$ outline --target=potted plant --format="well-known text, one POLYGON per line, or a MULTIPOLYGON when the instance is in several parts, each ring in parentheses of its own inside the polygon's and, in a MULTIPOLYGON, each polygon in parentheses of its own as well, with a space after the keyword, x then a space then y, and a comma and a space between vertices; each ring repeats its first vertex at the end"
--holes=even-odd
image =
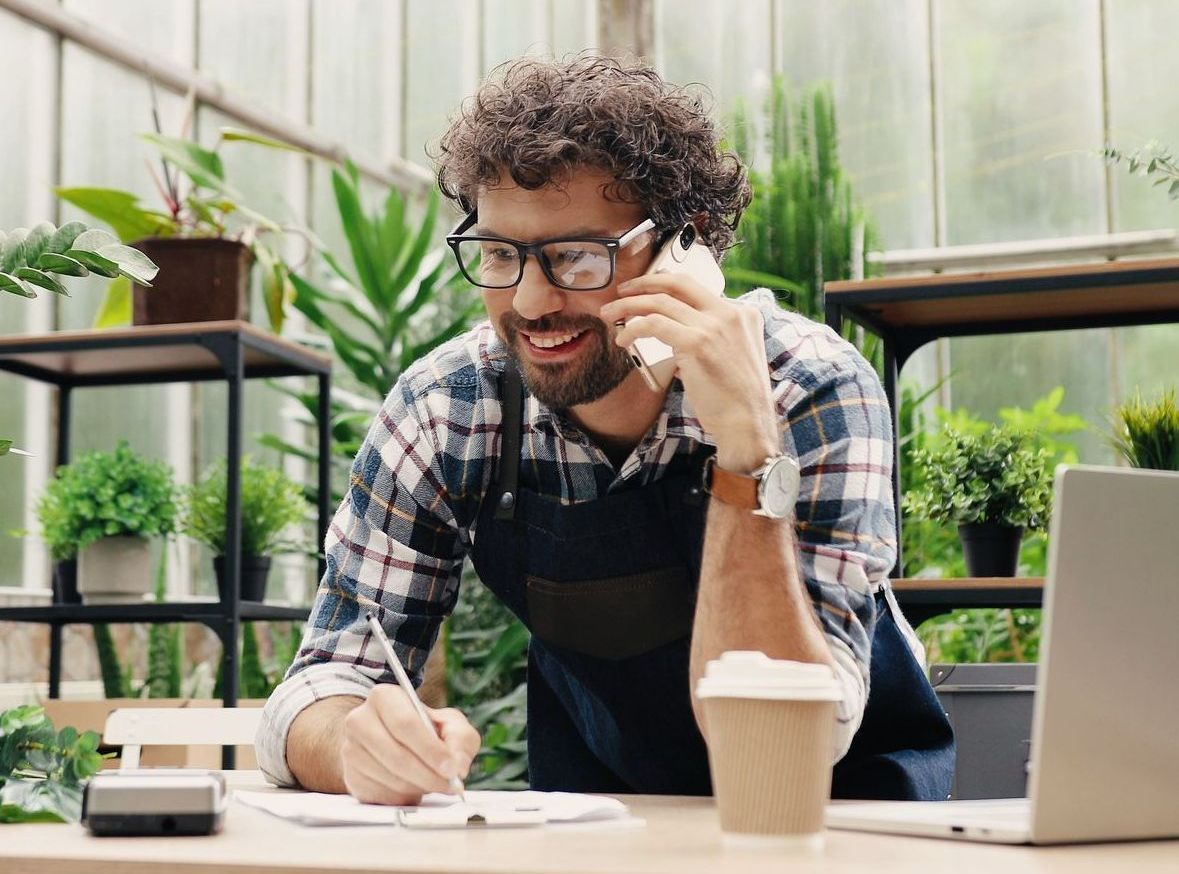
MULTIPOLYGON (((263 601, 271 555, 302 550, 302 544, 286 537, 291 527, 302 521, 309 507, 301 488, 279 469, 255 464, 247 456, 241 463, 241 599, 247 601, 263 601)), ((227 465, 223 458, 212 465, 199 481, 184 491, 182 532, 212 549, 219 594, 223 601, 228 598, 225 575, 226 547, 227 465)))
POLYGON ((117 189, 89 187, 64 187, 56 189, 58 196, 111 226, 119 238, 161 265, 166 278, 151 291, 134 277, 114 279, 96 319, 96 327, 130 323, 139 325, 216 320, 249 319, 249 275, 254 262, 261 264, 263 292, 272 331, 281 333, 286 303, 293 294, 285 265, 268 240, 289 230, 244 205, 243 196, 227 179, 219 150, 225 142, 249 142, 298 151, 274 139, 223 128, 212 150, 185 138, 145 132, 139 136, 159 152, 161 172, 148 165, 164 205, 164 212, 143 207, 135 194, 117 189))
POLYGON ((1006 426, 992 428, 980 434, 966 434, 947 427, 933 447, 914 451, 914 462, 921 467, 920 485, 905 496, 904 509, 915 516, 942 523, 956 522, 969 575, 976 577, 1014 577, 1018 565, 1019 549, 1024 531, 1042 529, 1048 517, 1051 497, 1051 481, 1048 450, 1032 448, 1028 433, 1006 426))
POLYGON ((82 456, 73 463, 59 467, 38 504, 38 516, 50 523, 49 534, 60 556, 68 548, 62 545, 70 542, 78 557, 78 589, 84 603, 123 603, 140 601, 151 589, 149 539, 175 531, 177 495, 170 468, 163 462, 147 460, 135 453, 123 440, 112 453, 94 452, 82 456))
POLYGON ((1179 471, 1179 407, 1176 403, 1174 389, 1166 391, 1155 403, 1146 403, 1137 392, 1134 399, 1116 408, 1114 415, 1112 442, 1117 450, 1132 467, 1179 471))

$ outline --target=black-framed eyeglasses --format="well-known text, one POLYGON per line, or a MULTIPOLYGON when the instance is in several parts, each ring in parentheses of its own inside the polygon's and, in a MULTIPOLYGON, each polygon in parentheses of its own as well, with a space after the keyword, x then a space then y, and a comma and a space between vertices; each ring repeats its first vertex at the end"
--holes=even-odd
POLYGON ((556 286, 566 290, 587 291, 602 289, 610 285, 613 280, 618 251, 657 226, 649 217, 619 237, 565 237, 548 239, 529 244, 490 235, 465 235, 477 220, 477 213, 472 210, 446 239, 465 278, 476 286, 492 289, 506 289, 516 286, 522 278, 526 259, 531 253, 537 260, 545 276, 556 286))

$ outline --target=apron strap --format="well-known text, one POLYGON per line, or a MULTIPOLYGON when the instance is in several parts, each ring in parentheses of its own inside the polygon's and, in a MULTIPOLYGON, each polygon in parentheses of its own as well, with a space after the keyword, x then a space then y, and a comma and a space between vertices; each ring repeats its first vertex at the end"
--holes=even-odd
POLYGON ((500 384, 502 419, 501 443, 496 472, 496 481, 491 491, 496 502, 495 519, 513 521, 517 498, 519 465, 521 446, 524 390, 520 374, 512 363, 508 361, 500 384))

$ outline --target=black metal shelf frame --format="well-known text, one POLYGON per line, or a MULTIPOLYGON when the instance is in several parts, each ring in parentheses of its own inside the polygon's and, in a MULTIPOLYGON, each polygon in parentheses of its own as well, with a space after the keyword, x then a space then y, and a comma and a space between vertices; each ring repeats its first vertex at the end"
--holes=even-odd
MULTIPOLYGON (((246 379, 289 376, 316 376, 318 383, 318 542, 322 544, 330 518, 330 361, 242 327, 205 327, 193 322, 191 331, 102 334, 98 333, 38 339, 16 338, 19 344, 7 346, 0 339, 0 369, 57 387, 58 436, 56 465, 69 462, 72 395, 74 388, 219 380, 228 384, 226 555, 234 557, 225 567, 226 601, 115 605, 62 605, 0 609, 0 620, 46 623, 50 629, 49 698, 60 697, 62 634, 64 625, 103 622, 200 622, 216 632, 223 646, 223 706, 236 706, 239 696, 237 644, 242 620, 305 620, 309 609, 241 602, 241 481, 243 384, 246 379), (204 347, 217 367, 162 369, 144 372, 70 373, 6 358, 6 354, 71 353, 184 345, 204 347), (246 366, 247 349, 265 355, 270 361, 246 366)), ((222 767, 233 768, 234 748, 224 747, 222 767)), ((318 559, 317 574, 322 577, 325 559, 318 559)))
MULTIPOLYGON (((949 274, 941 285, 932 277, 925 276, 874 287, 870 280, 861 287, 837 289, 824 295, 825 323, 839 334, 848 319, 881 338, 883 355, 883 385, 891 411, 895 431, 899 431, 899 374, 905 363, 920 347, 941 338, 1179 323, 1179 307, 1172 292, 1147 306, 1093 307, 1078 306, 1074 312, 1055 314, 1019 308, 1019 294, 1062 296, 1078 292, 1117 295, 1120 288, 1179 284, 1179 260, 1132 265, 1119 262, 1117 270, 1106 270, 1111 264, 1063 268, 1057 275, 1044 271, 979 274, 969 281, 949 274), (1010 317, 977 320, 946 318, 917 325, 890 324, 878 317, 882 305, 923 302, 948 303, 958 298, 1006 297, 1014 302, 1010 317)), ((907 613, 926 618, 956 607, 1040 607, 1042 589, 957 592, 951 587, 939 588, 934 583, 928 588, 897 594, 907 613)), ((897 530, 897 559, 892 574, 898 577, 902 565, 899 444, 894 441, 893 483, 897 530)))

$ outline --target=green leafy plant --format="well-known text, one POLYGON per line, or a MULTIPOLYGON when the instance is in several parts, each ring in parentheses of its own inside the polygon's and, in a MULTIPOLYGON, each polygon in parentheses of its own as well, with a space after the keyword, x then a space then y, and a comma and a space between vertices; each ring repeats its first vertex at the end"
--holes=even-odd
POLYGON ((1170 148, 1157 140, 1150 140, 1141 148, 1127 153, 1108 145, 1100 153, 1107 163, 1114 165, 1124 164, 1130 174, 1152 179, 1152 186, 1159 187, 1166 186, 1169 199, 1179 199, 1179 162, 1170 148))
MULTIPOLYGON (((285 232, 306 233, 302 229, 278 224, 245 204, 243 194, 228 181, 220 152, 223 144, 245 142, 298 152, 302 151, 272 138, 224 127, 210 150, 185 137, 170 137, 157 132, 139 135, 158 152, 162 173, 147 164, 165 207, 164 212, 142 206, 137 195, 122 190, 97 187, 60 187, 55 190, 59 197, 109 225, 125 244, 147 237, 207 237, 235 240, 248 246, 262 270, 262 288, 272 331, 280 333, 285 319, 285 307, 292 294, 287 268, 274 248, 285 232)), ((96 320, 96 327, 130 322, 131 313, 130 285, 126 276, 111 283, 96 320)))
POLYGON ((106 536, 154 537, 175 531, 177 511, 177 492, 170 467, 164 462, 147 460, 133 451, 126 441, 121 441, 113 452, 94 452, 83 455, 73 462, 59 467, 38 502, 36 510, 42 529, 42 536, 55 560, 71 558, 87 546, 106 536))
POLYGON ((69 292, 58 276, 83 277, 93 273, 108 277, 124 277, 148 286, 159 270, 143 252, 121 244, 113 235, 101 229, 89 229, 82 222, 71 222, 59 228, 48 222, 42 222, 31 229, 19 228, 8 232, 0 231, 0 290, 28 298, 36 298, 38 288, 69 297, 69 292))
MULTIPOLYGON (((294 306, 327 337, 332 353, 344 367, 333 387, 330 426, 333 466, 344 480, 373 418, 387 394, 403 370, 423 355, 465 330, 482 310, 481 299, 470 292, 448 250, 434 244, 438 207, 437 193, 430 194, 423 216, 415 222, 401 193, 390 188, 378 209, 370 212, 365 209, 358 171, 350 164, 332 169, 332 187, 340 223, 349 247, 348 257, 319 249, 327 279, 323 282, 308 275, 291 274, 295 291, 294 306)), ((318 422, 318 394, 275 387, 297 400, 305 413, 302 421, 309 426, 318 422)), ((260 441, 266 446, 316 462, 316 450, 266 435, 260 441)))
MULTIPOLYGON (((1038 655, 1041 615, 1039 609, 962 609, 928 620, 917 629, 930 663, 1034 661, 1038 655)), ((926 469, 914 462, 914 455, 942 441, 947 425, 958 432, 980 435, 994 426, 961 407, 953 411, 938 407, 927 413, 925 404, 939 386, 920 393, 911 385, 902 385, 899 424, 902 495, 923 487, 926 469)), ((1032 435, 1032 445, 1047 452, 1051 465, 1078 462, 1077 446, 1068 438, 1089 428, 1083 417, 1061 411, 1065 390, 1059 386, 1027 408, 1007 407, 998 410, 999 422, 1032 435)), ((967 575, 960 542, 953 529, 925 518, 904 518, 904 577, 962 577, 967 575)), ((1047 539, 1043 531, 1026 537, 1021 550, 1021 573, 1037 577, 1046 574, 1047 539)))
POLYGON ((94 775, 100 769, 103 756, 98 753, 99 737, 94 731, 81 733, 68 726, 57 732, 41 706, 25 705, 0 712, 0 823, 35 822, 71 822, 80 820, 83 781, 94 775))
MULTIPOLYGON (((730 295, 761 285, 784 291, 790 306, 809 318, 824 321, 823 286, 824 282, 870 276, 875 271, 866 254, 877 245, 875 230, 865 209, 860 205, 840 161, 834 100, 828 85, 801 90, 798 97, 792 95, 783 77, 775 77, 761 118, 756 125, 745 103, 738 103, 733 118, 734 147, 749 167, 750 182, 755 194, 738 227, 739 244, 728 252, 723 267, 730 295)), ((876 357, 876 340, 860 345, 870 359, 876 357)), ((849 324, 848 337, 855 329, 849 324)))
MULTIPOLYGON (((309 508, 301 487, 278 468, 256 464, 246 456, 241 463, 241 550, 243 555, 258 556, 302 549, 303 545, 297 541, 283 539, 292 527, 302 522, 309 508)), ((208 546, 218 555, 225 555, 227 491, 227 461, 219 458, 205 473, 198 482, 183 491, 182 532, 208 546)))
POLYGON ((1132 400, 1117 407, 1114 414, 1112 441, 1117 450, 1132 467, 1179 471, 1179 408, 1176 404, 1174 389, 1170 389, 1152 404, 1144 401, 1138 392, 1132 400))
POLYGON ((1051 497, 1051 477, 1047 450, 1031 448, 1029 435, 1022 431, 1006 426, 992 428, 980 435, 966 434, 947 427, 939 446, 914 452, 914 462, 925 471, 922 485, 905 495, 904 509, 913 515, 936 522, 957 524, 990 523, 1033 530, 1041 529, 1047 521, 1051 497))

